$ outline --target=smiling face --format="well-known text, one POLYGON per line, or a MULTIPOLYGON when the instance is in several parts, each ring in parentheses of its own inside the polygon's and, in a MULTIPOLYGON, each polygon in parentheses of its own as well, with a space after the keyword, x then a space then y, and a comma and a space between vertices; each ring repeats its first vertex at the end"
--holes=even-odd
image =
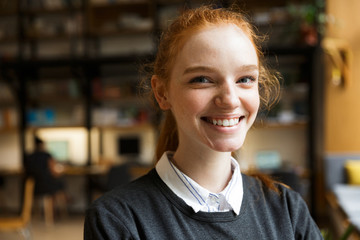
POLYGON ((246 35, 237 26, 230 24, 208 27, 196 32, 187 40, 175 60, 171 73, 170 80, 164 95, 165 99, 160 106, 164 109, 170 109, 176 119, 179 137, 179 145, 200 149, 210 148, 220 152, 229 152, 239 149, 243 144, 247 132, 255 120, 259 105, 258 80, 259 73, 258 68, 258 58, 254 47, 246 35))

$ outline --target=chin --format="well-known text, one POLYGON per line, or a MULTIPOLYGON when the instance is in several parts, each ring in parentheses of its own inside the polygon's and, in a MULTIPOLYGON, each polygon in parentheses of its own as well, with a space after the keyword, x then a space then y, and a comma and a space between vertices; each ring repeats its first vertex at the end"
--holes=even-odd
POLYGON ((220 143, 215 143, 217 142, 212 143, 210 147, 215 151, 220 152, 232 152, 236 151, 242 147, 244 142, 243 140, 239 140, 235 142, 228 142, 224 141, 220 143))

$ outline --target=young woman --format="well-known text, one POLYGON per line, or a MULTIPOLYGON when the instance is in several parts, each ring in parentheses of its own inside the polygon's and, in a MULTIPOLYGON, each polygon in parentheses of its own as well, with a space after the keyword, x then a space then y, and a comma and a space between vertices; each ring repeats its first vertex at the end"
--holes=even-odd
POLYGON ((242 146, 247 133, 254 121, 260 106, 269 106, 278 94, 278 80, 265 69, 257 38, 251 26, 240 13, 224 9, 213 9, 209 7, 203 7, 186 11, 162 35, 151 79, 152 92, 160 108, 167 113, 160 137, 157 152, 158 161, 155 168, 146 175, 124 187, 117 188, 97 200, 88 211, 86 216, 84 234, 85 239, 246 239, 322 239, 320 232, 312 219, 302 198, 295 192, 280 184, 260 180, 240 173, 240 167, 231 154, 242 146))

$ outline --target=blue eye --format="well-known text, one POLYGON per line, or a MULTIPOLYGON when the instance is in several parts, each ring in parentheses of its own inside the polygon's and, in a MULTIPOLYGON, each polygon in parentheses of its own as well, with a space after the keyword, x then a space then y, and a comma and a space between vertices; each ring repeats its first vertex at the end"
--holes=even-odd
POLYGON ((211 82, 207 77, 203 76, 198 76, 200 77, 196 77, 190 80, 190 83, 209 83, 211 82))
POLYGON ((238 80, 238 83, 242 83, 249 84, 253 82, 255 82, 256 79, 254 77, 250 76, 245 76, 247 77, 243 77, 238 80))

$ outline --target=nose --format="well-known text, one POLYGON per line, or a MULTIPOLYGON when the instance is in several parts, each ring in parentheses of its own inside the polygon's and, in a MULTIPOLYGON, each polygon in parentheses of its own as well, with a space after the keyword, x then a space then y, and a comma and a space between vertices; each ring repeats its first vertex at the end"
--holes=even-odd
POLYGON ((230 84, 232 83, 225 82, 220 86, 216 97, 215 98, 215 104, 220 107, 225 108, 234 108, 238 107, 240 103, 240 99, 238 95, 239 95, 236 87, 235 84, 230 84))

